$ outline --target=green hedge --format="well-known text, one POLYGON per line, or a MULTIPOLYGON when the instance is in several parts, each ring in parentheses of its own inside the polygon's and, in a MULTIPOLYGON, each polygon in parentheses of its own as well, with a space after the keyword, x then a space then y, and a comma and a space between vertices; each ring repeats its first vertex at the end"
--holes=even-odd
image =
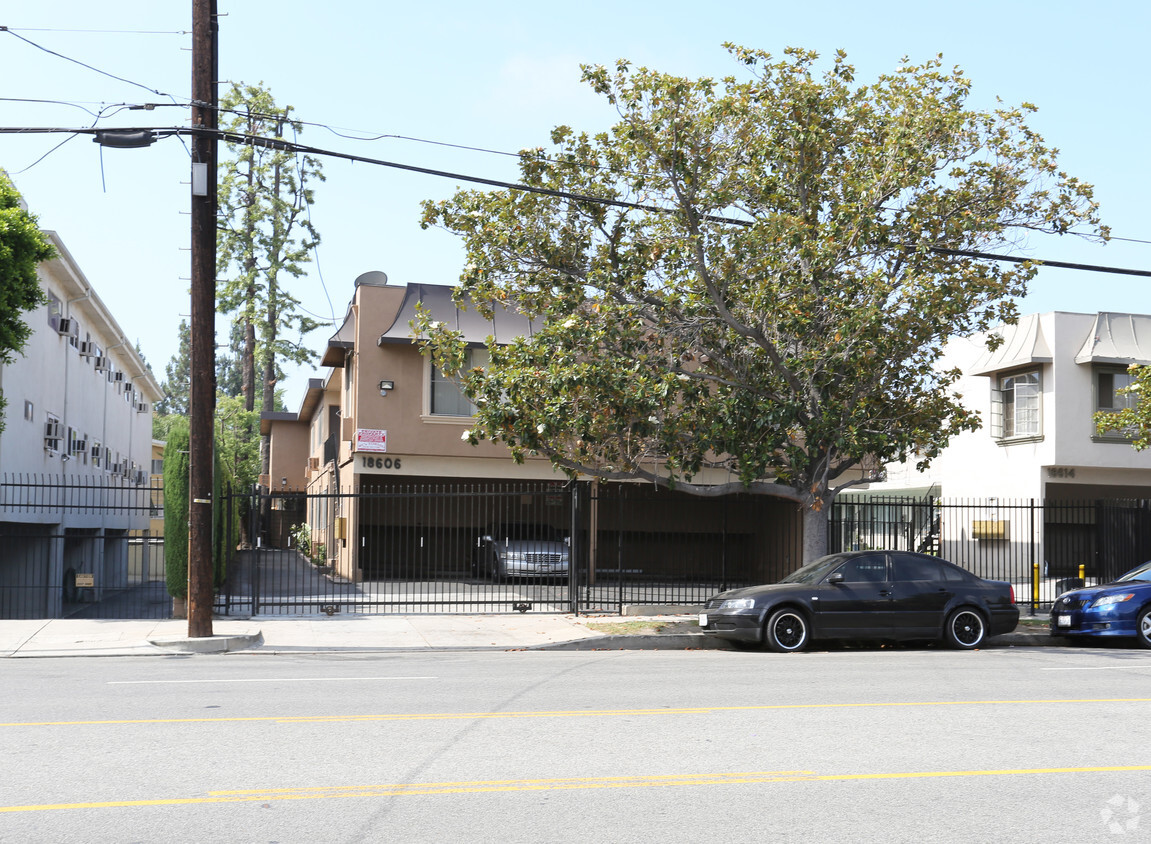
POLYGON ((173 597, 183 599, 187 597, 189 495, 189 451, 190 443, 188 419, 181 417, 173 420, 169 429, 164 456, 164 500, 165 562, 167 592, 173 597))
MULTIPOLYGON (((189 495, 189 455, 190 441, 188 419, 181 417, 174 420, 169 430, 164 459, 165 517, 165 558, 167 594, 177 598, 187 598, 189 495)), ((230 484, 227 468, 220 457, 221 449, 218 440, 215 445, 212 501, 213 523, 212 535, 213 585, 218 589, 225 581, 229 549, 237 546, 239 532, 239 518, 236 500, 227 496, 230 484), (230 504, 232 513, 230 519, 226 507, 230 504)))

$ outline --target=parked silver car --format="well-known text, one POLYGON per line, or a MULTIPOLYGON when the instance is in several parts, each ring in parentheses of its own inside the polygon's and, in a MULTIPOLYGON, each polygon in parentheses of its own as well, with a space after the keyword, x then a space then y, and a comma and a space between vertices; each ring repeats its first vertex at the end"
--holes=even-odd
POLYGON ((474 563, 476 574, 498 580, 510 577, 566 577, 569 571, 570 540, 558 530, 544 524, 526 523, 504 523, 493 526, 478 538, 474 563))

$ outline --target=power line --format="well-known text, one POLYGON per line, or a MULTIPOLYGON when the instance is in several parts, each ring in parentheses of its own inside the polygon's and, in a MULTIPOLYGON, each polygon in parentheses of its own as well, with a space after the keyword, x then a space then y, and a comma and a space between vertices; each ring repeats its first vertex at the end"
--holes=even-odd
MULTIPOLYGON (((220 139, 226 142, 251 144, 301 154, 324 155, 362 163, 367 163, 506 189, 540 194, 582 202, 669 214, 669 209, 652 205, 562 191, 497 180, 338 152, 281 140, 228 132, 219 132, 220 139)), ((928 251, 938 254, 1017 263, 1031 263, 1045 266, 1095 272, 1151 277, 1151 271, 1002 255, 971 250, 961 250, 927 246, 928 251)), ((704 220, 748 227, 754 225, 753 220, 713 215, 703 215, 704 220)), ((195 134, 201 131, 197 129, 179 129, 174 132, 195 134)))
MULTIPOLYGON (((356 155, 302 144, 277 138, 269 138, 213 129, 207 130, 198 127, 93 129, 33 128, 0 128, 0 134, 58 133, 62 132, 114 136, 118 133, 150 132, 156 138, 203 135, 208 134, 227 143, 256 146, 297 154, 321 155, 361 163, 369 164, 504 189, 531 193, 593 204, 665 214, 673 211, 660 206, 539 187, 356 155)), ((1145 277, 1151 277, 1151 270, 1147 270, 1003 255, 972 250, 963 250, 926 245, 925 249, 936 254, 1018 263, 1030 263, 1043 266, 1084 271, 1145 277)), ((704 221, 749 227, 755 224, 753 220, 715 215, 702 215, 704 221)), ((918 247, 909 245, 903 248, 913 249, 918 247)))
POLYGON ((111 29, 84 29, 62 28, 30 27, 0 27, 0 30, 27 32, 77 33, 82 34, 130 34, 153 35, 177 35, 182 36, 191 34, 190 31, 155 31, 111 29))
POLYGON ((169 97, 174 103, 177 99, 172 95, 100 69, 86 63, 52 50, 20 35, 7 26, 0 26, 0 32, 7 32, 16 38, 46 53, 76 64, 105 76, 143 89, 161 96, 169 97))

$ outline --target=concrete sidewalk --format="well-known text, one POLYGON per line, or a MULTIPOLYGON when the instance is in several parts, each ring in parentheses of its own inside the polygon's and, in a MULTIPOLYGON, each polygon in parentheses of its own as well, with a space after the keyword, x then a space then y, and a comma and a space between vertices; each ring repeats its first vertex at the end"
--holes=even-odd
MULTIPOLYGON (((0 620, 0 658, 103 656, 170 656, 174 654, 242 652, 246 654, 268 654, 458 650, 728 649, 727 644, 698 632, 692 615, 642 617, 593 617, 558 614, 522 615, 377 615, 256 617, 248 620, 215 619, 212 638, 188 639, 186 620, 0 620)), ((1049 644, 1045 630, 1021 630, 989 640, 989 648, 1049 644)))

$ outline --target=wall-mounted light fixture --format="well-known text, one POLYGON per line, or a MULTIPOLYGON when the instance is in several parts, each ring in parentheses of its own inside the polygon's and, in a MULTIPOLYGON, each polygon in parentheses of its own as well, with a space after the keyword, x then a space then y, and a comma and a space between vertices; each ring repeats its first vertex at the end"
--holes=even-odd
POLYGON ((386 397, 388 392, 394 389, 394 381, 388 380, 381 380, 379 383, 380 395, 386 397))

